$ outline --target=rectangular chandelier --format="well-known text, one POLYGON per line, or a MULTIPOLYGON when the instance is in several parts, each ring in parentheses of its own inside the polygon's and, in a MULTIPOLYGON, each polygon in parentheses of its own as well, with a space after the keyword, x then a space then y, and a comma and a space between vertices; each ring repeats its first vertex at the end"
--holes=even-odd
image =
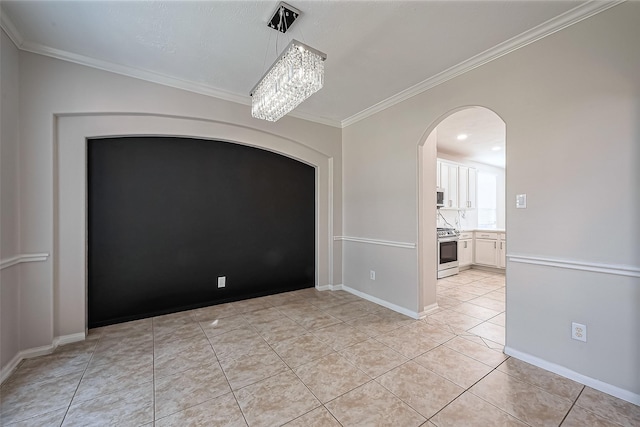
POLYGON ((295 108, 306 99, 323 87, 324 79, 324 66, 325 54, 294 39, 289 44, 262 78, 250 92, 252 99, 252 117, 275 122, 295 108))

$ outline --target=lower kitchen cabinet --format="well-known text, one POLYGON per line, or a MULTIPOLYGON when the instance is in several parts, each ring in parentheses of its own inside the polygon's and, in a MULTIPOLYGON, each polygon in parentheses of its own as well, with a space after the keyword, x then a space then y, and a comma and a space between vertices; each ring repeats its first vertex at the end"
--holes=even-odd
POLYGON ((481 239, 476 238, 475 243, 475 264, 496 267, 498 259, 498 250, 497 248, 498 244, 497 240, 481 239))
POLYGON ((458 248, 458 255, 459 267, 463 267, 470 266, 473 262, 473 233, 468 233, 462 232, 459 237, 458 248))
POLYGON ((474 260, 474 264, 498 268, 506 268, 506 233, 490 232, 475 232, 474 247, 474 252, 475 256, 474 260))

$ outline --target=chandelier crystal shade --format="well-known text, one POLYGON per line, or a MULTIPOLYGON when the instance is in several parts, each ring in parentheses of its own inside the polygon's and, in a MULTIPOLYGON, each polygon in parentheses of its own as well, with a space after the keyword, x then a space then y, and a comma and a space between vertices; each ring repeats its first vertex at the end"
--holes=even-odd
POLYGON ((280 56, 250 93, 252 100, 252 117, 275 122, 298 106, 303 101, 323 87, 324 79, 324 66, 325 54, 296 40, 292 40, 280 56))

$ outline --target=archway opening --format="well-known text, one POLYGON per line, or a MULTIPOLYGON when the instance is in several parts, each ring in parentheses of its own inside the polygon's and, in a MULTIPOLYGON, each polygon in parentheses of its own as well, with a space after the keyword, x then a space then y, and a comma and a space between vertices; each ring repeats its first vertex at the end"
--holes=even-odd
POLYGON ((455 331, 483 340, 491 346, 501 348, 505 342, 506 239, 507 234, 505 201, 506 181, 506 124, 493 110, 478 106, 469 106, 455 109, 445 114, 430 126, 419 151, 420 225, 420 248, 421 294, 425 315, 435 323, 440 323, 455 331), (433 226, 437 233, 428 231, 433 226))

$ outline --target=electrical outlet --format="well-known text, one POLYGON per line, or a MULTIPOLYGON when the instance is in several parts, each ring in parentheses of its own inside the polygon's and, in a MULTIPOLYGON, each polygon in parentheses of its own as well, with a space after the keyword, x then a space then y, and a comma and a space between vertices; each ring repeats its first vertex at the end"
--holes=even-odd
POLYGON ((226 285, 226 276, 219 276, 217 280, 217 282, 218 288, 224 288, 226 285))
POLYGON ((586 325, 581 324, 573 322, 572 323, 572 333, 571 335, 572 339, 573 339, 585 342, 587 341, 587 329, 586 325))
POLYGON ((376 274, 374 270, 371 270, 370 273, 370 279, 375 281, 376 279, 376 274))

